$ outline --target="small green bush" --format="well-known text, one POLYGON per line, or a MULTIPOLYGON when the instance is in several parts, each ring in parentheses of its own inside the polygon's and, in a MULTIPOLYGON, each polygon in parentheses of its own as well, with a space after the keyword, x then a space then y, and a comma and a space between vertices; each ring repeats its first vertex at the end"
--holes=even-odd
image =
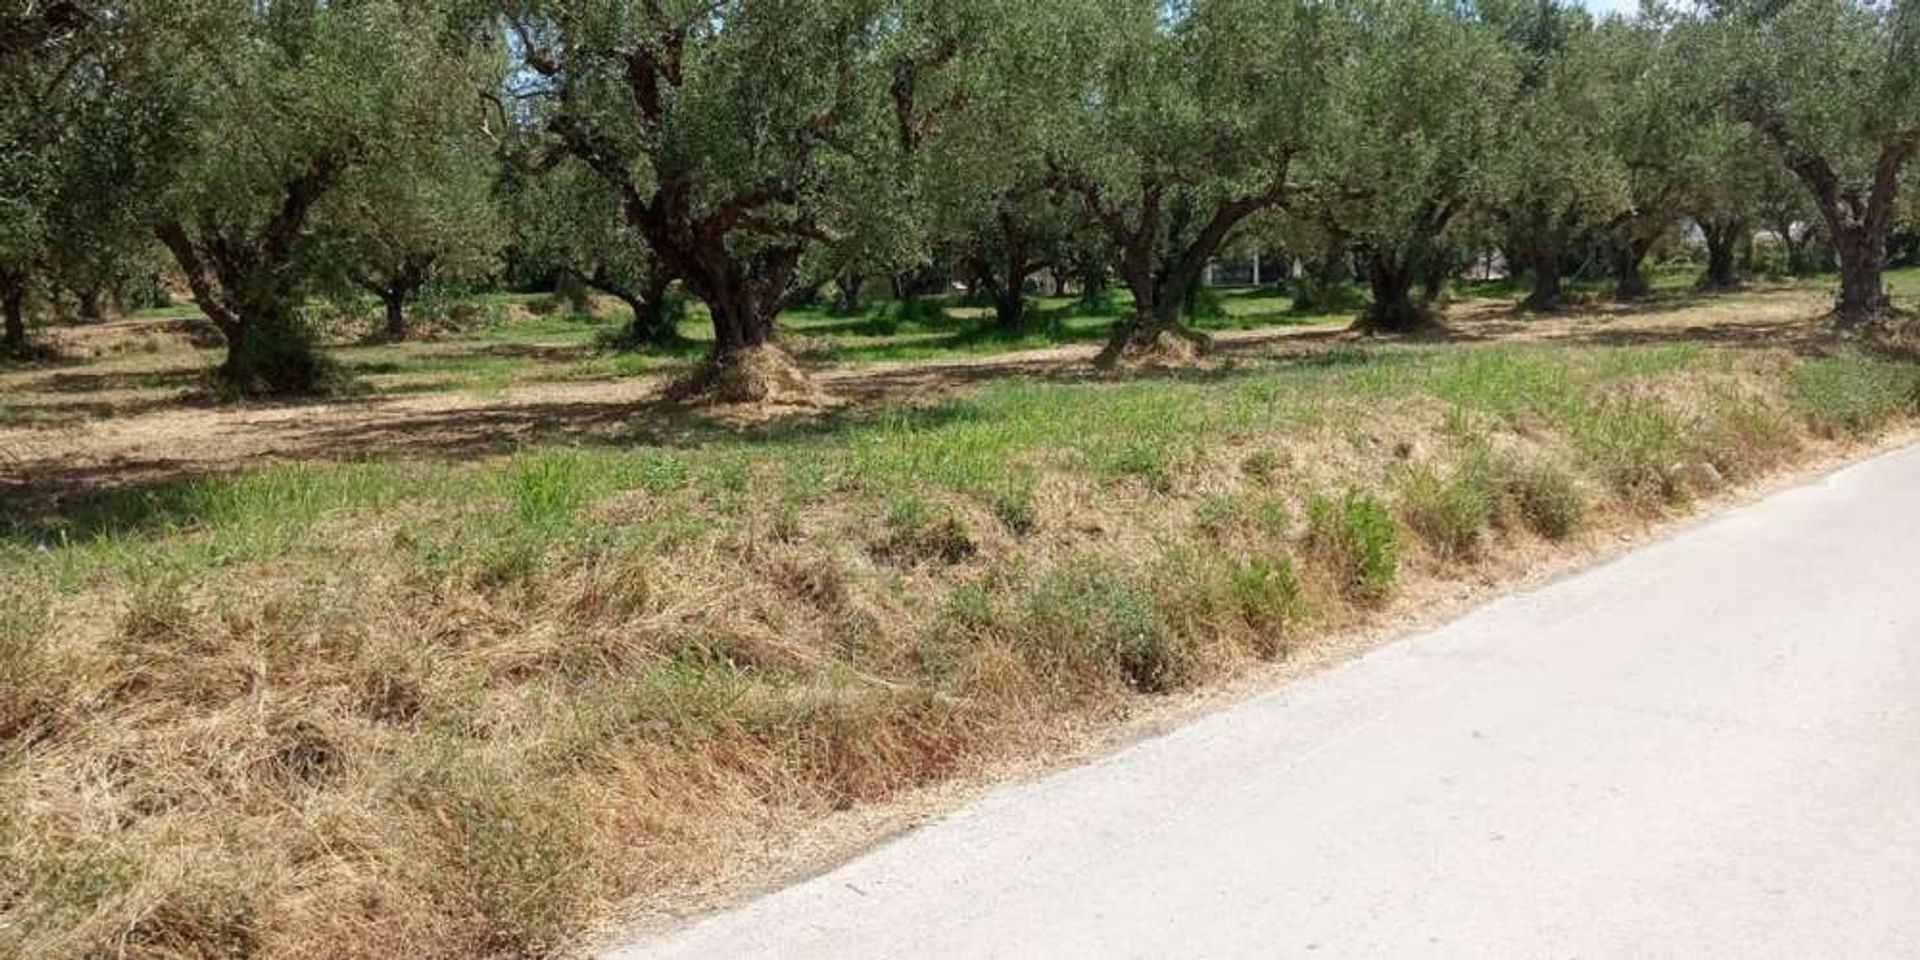
POLYGON ((1529 528, 1546 539, 1557 541, 1566 539, 1579 529, 1585 518, 1586 503, 1573 478, 1563 470, 1548 463, 1535 463, 1518 468, 1508 476, 1508 490, 1522 518, 1529 528))
POLYGON ((1430 467, 1410 468, 1402 488, 1403 506, 1409 525, 1440 555, 1448 559, 1458 559, 1470 556, 1478 549, 1494 515, 1496 496, 1491 469, 1470 464, 1444 478, 1430 467))
POLYGON ((1578 447, 1619 495, 1631 501, 1678 502, 1686 498, 1687 490, 1675 471, 1684 463, 1687 451, 1685 427, 1677 414, 1655 400, 1625 399, 1602 403, 1575 419, 1573 434, 1578 447))
POLYGON ((1038 526, 1038 513, 1032 484, 1029 480, 1022 483, 1010 483, 991 493, 989 505, 996 518, 1015 536, 1025 536, 1033 532, 1038 526))
POLYGON ((1151 492, 1163 494, 1171 492, 1174 485, 1169 453, 1165 444, 1137 439, 1123 445, 1109 455, 1103 465, 1107 473, 1117 477, 1139 479, 1151 492))
POLYGON ((1272 451, 1263 449, 1250 452, 1241 462, 1241 472, 1251 479, 1262 481, 1270 480, 1280 468, 1279 456, 1272 451))
POLYGON ((1258 633, 1263 642, 1263 652, 1270 656, 1281 650, 1277 634, 1305 618, 1307 607, 1292 559, 1256 556, 1234 564, 1230 579, 1230 589, 1243 617, 1258 633))
POLYGON ((1404 547, 1404 537, 1387 506, 1374 496, 1355 490, 1336 500, 1322 495, 1313 498, 1308 507, 1308 543, 1314 550, 1334 564, 1341 573, 1344 591, 1353 599, 1364 602, 1375 602, 1385 598, 1396 581, 1404 547))
POLYGON ((1045 576, 1029 596, 1023 621, 1057 646, 1064 646, 1114 671, 1127 686, 1142 693, 1162 693, 1177 687, 1185 672, 1183 645, 1155 606, 1151 593, 1140 584, 1104 564, 1084 560, 1056 570, 1045 576))

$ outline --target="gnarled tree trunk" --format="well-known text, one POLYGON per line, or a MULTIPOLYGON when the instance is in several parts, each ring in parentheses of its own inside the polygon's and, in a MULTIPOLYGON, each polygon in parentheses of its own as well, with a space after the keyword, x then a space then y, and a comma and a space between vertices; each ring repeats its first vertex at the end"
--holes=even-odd
POLYGON ((92 323, 103 322, 106 318, 104 291, 101 284, 91 284, 74 289, 79 317, 83 322, 92 323))
POLYGON ((204 218, 194 229, 178 219, 157 224, 155 233, 176 259, 201 309, 227 339, 227 355, 218 372, 227 388, 239 394, 311 393, 327 388, 332 368, 317 352, 310 332, 298 318, 299 294, 294 267, 311 207, 331 184, 337 168, 329 158, 312 158, 306 169, 283 185, 280 208, 258 233, 249 234, 204 218))
POLYGON ((1643 264, 1652 246, 1651 242, 1628 236, 1614 250, 1615 297, 1624 300, 1644 298, 1652 292, 1645 277, 1643 264))
POLYGON ((1023 249, 1017 247, 997 269, 984 263, 977 264, 975 278, 991 298, 995 313, 996 324, 1003 330, 1018 329, 1026 320, 1027 299, 1025 295, 1026 282, 1044 265, 1028 259, 1023 249))
POLYGON ((680 341, 676 321, 667 312, 667 296, 673 279, 660 271, 652 271, 646 274, 639 287, 614 282, 602 268, 597 268, 595 274, 587 278, 587 283, 620 300, 631 312, 624 343, 638 349, 669 345, 680 341))
POLYGON ((1740 281, 1737 260, 1739 240, 1747 226, 1737 218, 1707 218, 1701 219, 1700 224, 1707 246, 1708 260, 1706 271, 1696 285, 1698 289, 1709 291, 1722 291, 1736 288, 1740 281))
POLYGON ((25 303, 27 288, 27 279, 24 271, 0 271, 0 311, 4 311, 4 333, 3 344, 5 355, 17 359, 26 359, 30 353, 26 324, 25 303))
POLYGON ((840 313, 851 314, 859 312, 861 301, 861 294, 865 281, 865 276, 856 271, 847 273, 835 278, 835 283, 838 293, 836 308, 840 313))
POLYGON ((1542 245, 1532 248, 1528 253, 1528 260, 1532 272, 1529 296, 1521 303, 1524 309, 1542 312, 1558 311, 1562 306, 1564 299, 1564 287, 1561 264, 1560 252, 1557 248, 1542 245))
POLYGON ((1096 366, 1111 367, 1127 354, 1150 354, 1167 347, 1176 352, 1207 349, 1211 339, 1183 323, 1183 309, 1207 266, 1235 227, 1256 212, 1285 205, 1287 174, 1285 163, 1264 191, 1215 202, 1197 231, 1188 238, 1185 228, 1199 212, 1183 199, 1176 200, 1170 212, 1166 207, 1168 185, 1150 178, 1141 181, 1138 208, 1132 218, 1106 195, 1101 186, 1079 171, 1054 167, 1055 184, 1079 194, 1092 218, 1105 229, 1120 253, 1120 275, 1135 297, 1135 313, 1118 324, 1095 360, 1096 366))
POLYGON ((1870 323, 1891 309, 1881 277, 1903 169, 1913 157, 1920 154, 1920 127, 1894 131, 1881 143, 1870 180, 1865 185, 1846 183, 1825 158, 1798 140, 1781 117, 1762 106, 1744 118, 1781 149, 1793 174, 1809 189, 1828 229, 1828 236, 1840 263, 1842 285, 1835 307, 1835 319, 1842 327, 1870 323))
POLYGON ((1412 292, 1418 273, 1404 258, 1387 251, 1371 250, 1366 254, 1366 271, 1372 300, 1355 325, 1356 330, 1373 333, 1411 333, 1430 325, 1433 321, 1426 308, 1414 300, 1412 292))

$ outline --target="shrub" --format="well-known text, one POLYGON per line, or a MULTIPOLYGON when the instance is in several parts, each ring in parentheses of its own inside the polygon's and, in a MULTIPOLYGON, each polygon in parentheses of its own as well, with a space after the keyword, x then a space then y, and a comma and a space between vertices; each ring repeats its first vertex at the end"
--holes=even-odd
POLYGON ((1174 485, 1168 450, 1165 444, 1142 439, 1134 439, 1109 454, 1103 466, 1108 474, 1118 477, 1139 479, 1151 492, 1163 494, 1171 492, 1174 485))
POLYGON ((1630 501, 1676 502, 1685 498, 1687 490, 1675 472, 1685 457, 1685 431, 1677 414, 1653 400, 1626 399, 1604 403, 1582 415, 1574 424, 1575 442, 1583 454, 1591 459, 1616 492, 1630 501))
POLYGON ((1535 533, 1549 540, 1563 540, 1576 531, 1584 520, 1586 504, 1572 477, 1564 471, 1548 463, 1536 463, 1514 470, 1508 478, 1508 490, 1523 520, 1535 533))
POLYGON ((1230 589, 1243 617, 1254 630, 1263 655, 1274 656, 1283 649, 1279 634, 1305 617, 1307 608, 1291 558, 1256 556, 1234 564, 1230 579, 1230 589))
POLYGON ((1241 462, 1241 472, 1251 479, 1262 481, 1270 480, 1280 467, 1279 457, 1272 451, 1263 449, 1250 452, 1241 462))
POLYGON ((1126 685, 1142 693, 1163 693, 1176 687, 1184 675, 1183 646, 1158 611, 1147 589, 1107 566, 1089 560, 1068 565, 1044 577, 1027 601, 1026 622, 1115 672, 1126 685))
POLYGON ((1389 509, 1377 498, 1356 490, 1337 500, 1323 495, 1314 497, 1308 508, 1308 544, 1336 567, 1342 579, 1342 588, 1350 598, 1364 602, 1374 602, 1385 598, 1395 582, 1404 546, 1403 536, 1389 509))
POLYGON ((989 506, 996 517, 1014 536, 1026 536, 1038 527, 1038 514, 1034 499, 1034 491, 1030 478, 1024 482, 1010 483, 991 494, 989 506))
POLYGON ((1246 516, 1246 506, 1240 498, 1226 494, 1209 494, 1202 497, 1195 507, 1194 522, 1197 529, 1207 537, 1218 538, 1227 533, 1246 516))
POLYGON ((1479 546, 1493 516, 1497 492, 1492 482, 1493 472, 1487 465, 1470 463, 1444 478, 1428 466, 1410 469, 1402 488, 1404 511, 1410 526, 1441 556, 1448 559, 1459 559, 1472 555, 1479 546))

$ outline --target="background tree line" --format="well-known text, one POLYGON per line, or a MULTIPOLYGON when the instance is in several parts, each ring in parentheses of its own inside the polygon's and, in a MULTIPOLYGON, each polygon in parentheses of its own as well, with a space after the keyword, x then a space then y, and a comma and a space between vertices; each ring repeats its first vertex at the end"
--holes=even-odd
POLYGON ((383 304, 379 336, 407 337, 409 304, 438 285, 531 282, 602 291, 632 308, 627 342, 640 349, 677 339, 681 299, 699 303, 713 332, 709 362, 686 389, 751 400, 805 380, 777 344, 780 310, 808 298, 855 308, 875 278, 907 298, 966 282, 1008 327, 1030 322, 1026 298, 1042 273, 1094 295, 1114 284, 1133 299, 1099 359, 1204 348, 1188 320, 1209 263, 1236 247, 1286 251, 1304 303, 1344 276, 1365 280, 1364 329, 1407 332, 1435 322, 1450 281, 1495 257, 1528 278, 1527 308, 1560 308, 1568 272, 1604 264, 1620 297, 1645 296, 1648 258, 1683 233, 1705 245, 1704 288, 1737 284, 1759 230, 1779 247, 1785 271, 1837 268, 1836 325, 1872 325, 1890 313, 1879 272, 1892 260, 1920 258, 1920 216, 1911 187, 1920 146, 1920 0, 1720 0, 1602 19, 1558 0, 24 0, 0 3, 0 293, 8 355, 30 357, 30 314, 93 318, 154 296, 157 275, 182 281, 227 347, 219 379, 239 394, 324 390, 333 378, 307 315, 316 298, 365 295, 383 304))

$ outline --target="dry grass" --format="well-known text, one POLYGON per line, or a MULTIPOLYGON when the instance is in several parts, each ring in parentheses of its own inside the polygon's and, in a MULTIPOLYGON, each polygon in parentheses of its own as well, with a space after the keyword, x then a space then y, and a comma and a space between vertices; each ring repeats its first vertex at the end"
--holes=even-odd
POLYGON ((1696 498, 1871 439, 1914 418, 1916 369, 1848 354, 1817 360, 1765 349, 1563 346, 1340 349, 1281 354, 1193 376, 1056 385, 999 382, 934 403, 658 442, 535 447, 507 457, 279 466, 78 500, 0 537, 0 954, 17 957, 505 957, 566 953, 597 920, 711 885, 825 816, 1062 747, 1071 729, 1121 718, 1166 693, 1208 686, 1299 650, 1319 635, 1403 615, 1451 579, 1516 575, 1524 558, 1583 550, 1608 531, 1673 515, 1696 498))

